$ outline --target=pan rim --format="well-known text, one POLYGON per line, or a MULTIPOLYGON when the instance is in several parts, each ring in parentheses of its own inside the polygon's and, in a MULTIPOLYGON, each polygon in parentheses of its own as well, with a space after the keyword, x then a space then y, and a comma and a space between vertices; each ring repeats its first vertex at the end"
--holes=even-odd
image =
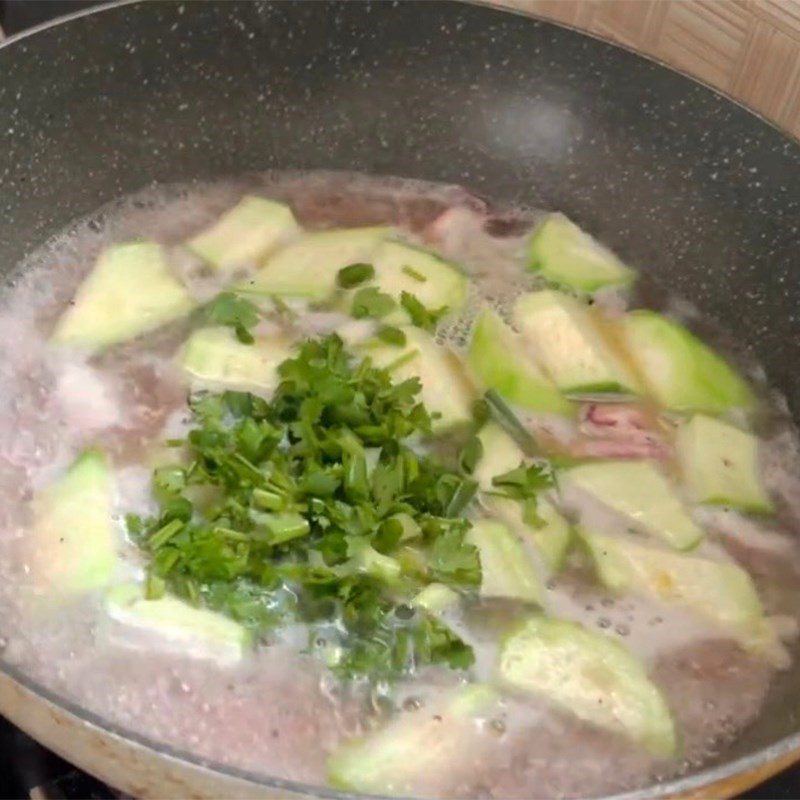
MULTIPOLYGON (((416 800, 415 798, 353 793, 277 777, 216 762, 149 737, 107 719, 42 684, 0 657, 0 672, 27 691, 93 729, 193 769, 213 773, 259 787, 281 790, 321 800, 355 800, 360 797, 375 800, 416 800)), ((779 738, 771 744, 753 752, 691 774, 620 793, 602 796, 601 800, 649 800, 657 798, 691 795, 715 784, 738 776, 742 776, 785 758, 800 749, 800 731, 779 738)), ((514 7, 497 5, 488 0, 455 0, 499 13, 511 14, 543 24, 567 30, 624 51, 659 67, 680 75, 740 108, 799 148, 799 140, 760 113, 724 92, 685 72, 622 43, 611 41, 591 32, 514 7)), ((125 6, 146 5, 140 0, 113 0, 105 3, 77 10, 9 36, 0 43, 0 53, 9 46, 23 42, 29 37, 60 25, 125 6)))
MULTIPOLYGON (((27 691, 96 730, 197 770, 210 772, 258 787, 280 789, 317 800, 420 800, 414 796, 380 795, 348 792, 317 784, 313 784, 267 775, 204 758, 111 721, 40 683, 18 668, 0 659, 0 672, 27 691)), ((643 787, 618 793, 596 796, 596 800, 653 800, 666 797, 691 797, 696 792, 740 775, 744 775, 782 759, 800 749, 800 731, 782 738, 772 744, 757 751, 685 776, 647 785, 643 787)))

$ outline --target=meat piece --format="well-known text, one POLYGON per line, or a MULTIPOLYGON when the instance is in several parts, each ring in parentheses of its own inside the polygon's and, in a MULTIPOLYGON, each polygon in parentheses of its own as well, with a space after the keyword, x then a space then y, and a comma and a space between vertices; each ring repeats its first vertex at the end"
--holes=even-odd
POLYGON ((615 403, 609 404, 591 403, 583 406, 581 410, 581 429, 589 435, 601 438, 612 438, 647 431, 651 425, 651 421, 644 409, 633 403, 615 403))
POLYGON ((453 206, 440 213, 422 232, 422 237, 425 241, 441 250, 448 251, 454 250, 459 241, 474 230, 476 221, 480 221, 482 213, 465 206, 453 206))
POLYGON ((528 214, 523 214, 512 212, 505 213, 488 216, 485 221, 483 227, 486 233, 495 238, 513 238, 520 237, 527 233, 534 226, 534 219, 528 214))
POLYGON ((668 449, 663 443, 631 440, 603 439, 592 439, 580 438, 569 445, 569 454, 575 458, 620 459, 645 459, 664 460, 668 458, 669 453, 668 449))
POLYGON ((144 360, 127 364, 121 371, 120 377, 125 395, 132 401, 124 424, 111 429, 106 445, 121 463, 132 462, 141 456, 159 435, 166 419, 174 412, 184 406, 186 395, 186 387, 181 377, 169 363, 149 362, 144 360))
POLYGON ((110 380, 96 369, 85 363, 72 362, 64 364, 57 378, 54 396, 55 410, 71 428, 79 428, 88 433, 112 427, 121 424, 120 400, 110 380))
POLYGON ((391 185, 379 188, 367 185, 362 186, 345 176, 332 176, 320 186, 319 178, 315 182, 299 180, 286 189, 286 198, 299 222, 306 227, 318 228, 335 227, 352 227, 385 224, 395 225, 419 233, 450 207, 463 207, 482 212, 487 208, 485 201, 462 187, 454 186, 428 194, 409 191, 399 180, 396 188, 391 185))
POLYGON ((656 421, 647 411, 639 405, 631 403, 617 403, 609 404, 592 403, 582 406, 579 426, 580 436, 569 445, 569 453, 575 457, 598 458, 640 458, 666 460, 670 455, 670 448, 656 428, 656 421))

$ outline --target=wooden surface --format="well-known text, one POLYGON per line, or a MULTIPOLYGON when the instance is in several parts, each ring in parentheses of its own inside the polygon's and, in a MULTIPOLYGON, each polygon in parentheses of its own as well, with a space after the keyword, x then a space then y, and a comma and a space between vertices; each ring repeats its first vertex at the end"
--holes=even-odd
POLYGON ((507 4, 583 29, 641 51, 680 69, 740 100, 794 135, 800 137, 800 0, 506 0, 507 4))

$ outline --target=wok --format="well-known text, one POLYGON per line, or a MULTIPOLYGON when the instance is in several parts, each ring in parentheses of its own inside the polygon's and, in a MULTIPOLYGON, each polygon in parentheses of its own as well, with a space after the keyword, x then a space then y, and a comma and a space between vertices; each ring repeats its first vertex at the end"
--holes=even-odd
MULTIPOLYGON (((731 330, 766 367, 771 381, 784 392, 795 418, 800 414, 800 266, 796 262, 800 208, 800 147, 725 97, 639 56, 567 29, 487 7, 449 3, 284 3, 122 4, 78 15, 10 41, 0 49, 0 117, 4 134, 0 157, 0 263, 4 272, 54 231, 112 199, 150 183, 210 179, 254 169, 342 169, 459 183, 492 198, 561 209, 644 271, 653 273, 731 330)), ((11 664, 0 664, 0 712, 59 754, 132 796, 343 797, 337 793, 203 763, 109 724, 36 685, 11 664)), ((763 715, 715 762, 681 779, 627 795, 632 800, 676 795, 719 796, 744 790, 800 756, 798 701, 799 663, 775 683, 763 715)))

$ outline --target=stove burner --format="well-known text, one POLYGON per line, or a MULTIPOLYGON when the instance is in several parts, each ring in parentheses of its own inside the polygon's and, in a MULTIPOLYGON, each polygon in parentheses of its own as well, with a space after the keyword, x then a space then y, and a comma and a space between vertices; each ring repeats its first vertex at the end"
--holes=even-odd
POLYGON ((28 794, 29 800, 114 800, 125 797, 95 779, 77 770, 71 770, 60 777, 46 783, 33 787, 28 794))

